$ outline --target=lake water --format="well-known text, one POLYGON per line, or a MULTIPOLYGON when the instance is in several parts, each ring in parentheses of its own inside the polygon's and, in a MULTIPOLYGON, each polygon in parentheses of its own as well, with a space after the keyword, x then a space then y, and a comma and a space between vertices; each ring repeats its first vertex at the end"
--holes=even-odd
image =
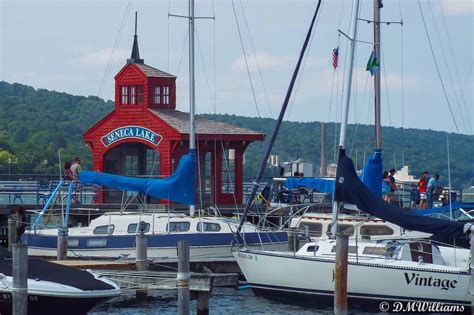
MULTIPOLYGON (((250 289, 244 290, 236 290, 232 288, 215 288, 209 302, 209 310, 210 314, 271 314, 333 314, 333 310, 321 310, 294 305, 290 305, 277 302, 261 297, 254 296, 250 289)), ((140 314, 177 314, 177 292, 160 291, 155 291, 151 293, 146 301, 140 302, 135 299, 135 293, 131 291, 123 293, 121 297, 115 298, 104 304, 89 314, 98 315, 123 314, 123 315, 140 314)), ((192 300, 190 304, 190 309, 192 314, 196 314, 196 300, 192 300)))

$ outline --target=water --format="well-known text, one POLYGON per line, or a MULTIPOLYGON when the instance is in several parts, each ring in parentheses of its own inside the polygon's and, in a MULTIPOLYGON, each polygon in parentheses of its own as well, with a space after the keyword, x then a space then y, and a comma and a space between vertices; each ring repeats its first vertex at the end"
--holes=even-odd
MULTIPOLYGON (((233 314, 289 314, 293 315, 298 314, 333 314, 333 310, 321 310, 295 305, 284 304, 261 297, 255 296, 250 289, 244 290, 236 290, 232 288, 215 288, 209 302, 209 310, 210 314, 224 314, 228 315, 233 314)), ((120 297, 111 300, 88 314, 93 315, 100 315, 121 314, 125 315, 140 314, 177 314, 177 292, 161 291, 150 292, 147 301, 140 302, 135 299, 135 293, 131 291, 125 293, 120 297)), ((196 300, 192 300, 190 303, 191 314, 196 314, 196 300)))

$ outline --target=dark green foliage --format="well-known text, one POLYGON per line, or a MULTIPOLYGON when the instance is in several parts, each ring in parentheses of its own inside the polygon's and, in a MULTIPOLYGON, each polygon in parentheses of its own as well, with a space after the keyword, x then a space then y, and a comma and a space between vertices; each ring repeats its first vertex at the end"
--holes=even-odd
MULTIPOLYGON (((33 88, 25 85, 0 82, 0 173, 6 173, 8 169, 7 162, 10 158, 12 173, 57 173, 58 149, 62 148, 62 160, 72 160, 77 154, 82 157, 84 169, 91 169, 91 153, 83 142, 82 135, 86 130, 101 119, 113 109, 113 102, 90 96, 84 97, 33 88)), ((404 164, 410 167, 412 174, 420 175, 425 169, 432 174, 439 173, 443 184, 447 184, 447 165, 446 133, 437 131, 384 127, 383 132, 383 145, 384 165, 386 169, 402 167, 402 155, 404 155, 404 164)), ((281 162, 299 158, 313 163, 317 172, 320 156, 320 123, 283 122, 272 153, 281 155, 281 162)), ((450 134, 451 172, 453 186, 457 187, 474 185, 474 136, 450 134)), ((351 125, 348 129, 346 146, 349 154, 357 161, 360 169, 364 154, 371 154, 374 143, 374 135, 373 126, 362 125, 356 126, 351 125)), ((209 118, 247 128, 270 135, 274 127, 275 121, 267 118, 261 119, 230 115, 205 115, 209 118)), ((246 153, 245 177, 255 176, 266 142, 251 144, 246 153)), ((328 162, 334 161, 334 149, 339 137, 338 125, 330 122, 327 127, 328 162)), ((265 175, 277 175, 277 170, 269 167, 265 175)))
MULTIPOLYGON (((400 168, 404 165, 408 165, 412 175, 419 176, 425 169, 431 174, 439 173, 441 177, 441 184, 448 185, 447 133, 438 131, 387 127, 382 128, 384 169, 400 168)), ((272 152, 280 155, 282 161, 288 161, 300 158, 314 164, 314 171, 317 175, 320 162, 320 144, 321 126, 319 122, 304 123, 285 121, 282 125, 272 152)), ((474 136, 455 134, 449 134, 450 152, 451 179, 453 187, 458 188, 474 185, 474 136)), ((373 151, 375 141, 374 126, 364 125, 349 125, 347 131, 346 150, 361 169, 364 156, 368 157, 373 151)), ((253 118, 231 115, 205 115, 210 118, 265 133, 268 138, 273 131, 276 120, 253 118)), ((245 177, 252 177, 256 175, 266 142, 249 145, 246 155, 245 177)), ((335 148, 339 140, 339 124, 327 123, 326 127, 327 139, 328 163, 334 162, 335 148)), ((277 175, 277 169, 268 169, 266 175, 277 175)))
POLYGON ((62 161, 73 160, 76 155, 81 156, 84 168, 91 168, 91 153, 82 140, 82 133, 113 109, 113 103, 92 96, 86 97, 77 96, 40 89, 36 90, 31 87, 19 84, 11 84, 4 82, 0 82, 0 173, 6 173, 8 169, 7 161, 10 156, 12 173, 58 173, 58 150, 61 149, 62 161))

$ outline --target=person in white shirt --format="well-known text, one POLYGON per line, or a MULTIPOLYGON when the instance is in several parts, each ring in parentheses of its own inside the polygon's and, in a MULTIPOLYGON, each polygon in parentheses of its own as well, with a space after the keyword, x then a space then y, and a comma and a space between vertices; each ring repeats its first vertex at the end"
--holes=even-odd
POLYGON ((70 169, 71 169, 73 175, 76 179, 79 178, 79 175, 81 171, 81 161, 80 157, 76 157, 76 158, 73 164, 70 169))

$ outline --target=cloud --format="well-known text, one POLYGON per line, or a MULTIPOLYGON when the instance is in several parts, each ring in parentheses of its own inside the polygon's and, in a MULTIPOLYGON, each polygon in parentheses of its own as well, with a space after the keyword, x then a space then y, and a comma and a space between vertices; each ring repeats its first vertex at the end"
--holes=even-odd
POLYGON ((116 49, 114 52, 112 48, 102 49, 97 51, 89 52, 82 55, 77 58, 80 63, 84 65, 100 66, 107 65, 110 59, 112 63, 122 62, 128 58, 131 51, 123 49, 116 49))
POLYGON ((450 16, 457 16, 474 15, 474 2, 471 0, 444 0, 438 7, 445 15, 450 16))

